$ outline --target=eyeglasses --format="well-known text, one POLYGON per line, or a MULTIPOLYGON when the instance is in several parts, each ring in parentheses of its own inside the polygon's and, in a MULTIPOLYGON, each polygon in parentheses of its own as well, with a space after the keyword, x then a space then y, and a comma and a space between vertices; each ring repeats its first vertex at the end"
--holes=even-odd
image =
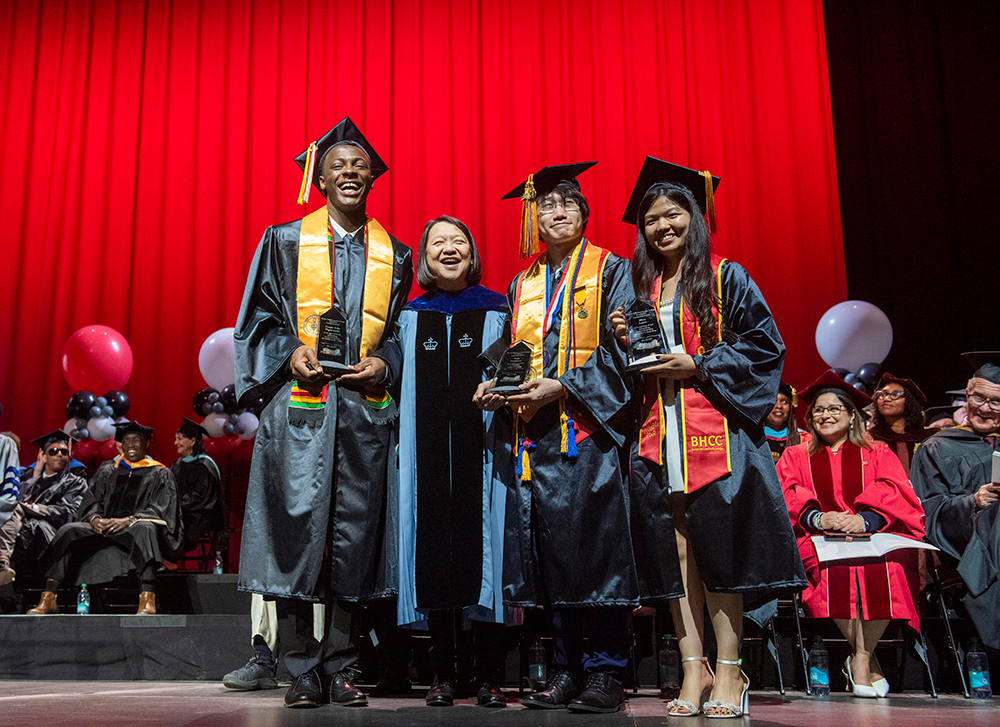
POLYGON ((886 399, 894 401, 902 398, 905 396, 905 392, 901 391, 887 391, 881 390, 874 393, 873 399, 877 401, 881 399, 886 399))
POLYGON ((835 417, 846 411, 846 408, 842 406, 835 406, 819 407, 815 407, 812 411, 812 415, 814 418, 822 416, 827 413, 835 417))
POLYGON ((990 410, 994 412, 1000 412, 1000 398, 988 398, 978 393, 973 393, 968 395, 968 400, 974 407, 978 408, 988 404, 990 410))
POLYGON ((55 448, 48 450, 46 454, 49 456, 68 456, 69 452, 68 448, 55 448))
POLYGON ((538 214, 547 216, 553 214, 557 207, 561 207, 566 213, 570 213, 579 212, 581 208, 579 204, 576 200, 566 200, 568 201, 558 202, 547 201, 538 205, 538 214))

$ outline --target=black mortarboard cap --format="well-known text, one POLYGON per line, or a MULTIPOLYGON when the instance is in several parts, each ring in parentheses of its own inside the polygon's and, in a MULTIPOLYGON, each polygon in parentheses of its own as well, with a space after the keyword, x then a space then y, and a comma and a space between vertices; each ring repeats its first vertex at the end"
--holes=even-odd
MULTIPOLYGON (((369 156, 371 163, 371 173, 373 181, 386 172, 388 167, 349 117, 345 116, 340 122, 312 144, 294 159, 297 165, 310 177, 308 181, 319 189, 318 183, 322 162, 327 152, 335 146, 345 143, 350 143, 361 147, 369 156)), ((299 203, 307 202, 309 186, 304 176, 300 190, 299 203)))
MULTIPOLYGON (((714 199, 709 200, 705 173, 667 162, 653 157, 647 156, 641 169, 625 211, 622 221, 631 224, 636 224, 636 218, 640 204, 647 191, 656 183, 666 182, 687 188, 691 192, 703 215, 709 215, 711 225, 714 229, 714 199)), ((713 198, 722 178, 712 176, 712 184, 713 198)))
POLYGON ((60 430, 55 430, 33 440, 31 441, 44 451, 52 444, 56 442, 68 443, 72 437, 60 430))
MULTIPOLYGON (((561 182, 568 181, 574 182, 579 186, 576 176, 597 164, 597 161, 586 162, 547 166, 532 175, 532 179, 535 191, 538 196, 545 195, 561 182)), ((502 199, 508 199, 521 198, 524 193, 527 181, 525 180, 512 190, 503 196, 502 199)))
POLYGON ((1000 351, 974 351, 961 354, 975 370, 974 377, 983 379, 995 384, 1000 384, 1000 351))
POLYGON ((926 408, 924 411, 925 416, 928 423, 932 422, 943 417, 943 416, 952 417, 958 407, 951 405, 945 406, 935 406, 926 408))
POLYGON ((187 438, 199 440, 203 437, 209 437, 208 431, 198 423, 186 417, 182 416, 183 423, 177 431, 187 438))
POLYGON ((119 442, 123 441, 124 437, 130 434, 138 434, 144 437, 148 440, 152 440, 153 428, 144 426, 135 421, 121 423, 115 424, 116 433, 115 434, 115 440, 119 442))

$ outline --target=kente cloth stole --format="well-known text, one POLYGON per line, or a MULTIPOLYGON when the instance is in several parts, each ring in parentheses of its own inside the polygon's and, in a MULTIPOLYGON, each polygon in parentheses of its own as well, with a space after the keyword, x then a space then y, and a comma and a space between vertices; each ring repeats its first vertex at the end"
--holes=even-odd
MULTIPOLYGON (((684 482, 684 493, 691 493, 732 472, 727 420, 695 386, 695 379, 686 379, 679 383, 679 417, 681 428, 684 482)), ((640 432, 639 453, 641 457, 659 465, 663 465, 663 444, 666 433, 663 405, 663 385, 673 385, 673 381, 647 375, 643 380, 643 409, 646 413, 640 432)), ((681 331, 684 351, 692 356, 704 354, 699 323, 693 312, 685 305, 682 294, 680 298, 681 331)), ((722 268, 726 260, 713 254, 711 264, 716 282, 718 299, 722 301, 722 268)), ((650 295, 652 304, 659 312, 661 276, 656 277, 650 295)), ((718 308, 713 306, 712 310, 720 340, 723 328, 722 316, 718 308)))
MULTIPOLYGON (((572 251, 556 291, 548 291, 548 272, 547 253, 543 252, 535 258, 518 282, 513 313, 512 332, 513 344, 523 340, 532 347, 532 369, 537 377, 544 376, 544 344, 545 334, 556 313, 560 313, 559 343, 556 375, 560 376, 588 359, 600 343, 602 312, 601 307, 603 272, 609 252, 590 243, 584 238, 572 251)), ((524 482, 531 479, 528 453, 535 446, 521 434, 524 422, 530 421, 538 409, 525 405, 516 411, 513 435, 517 447, 516 472, 524 482)), ((573 458, 577 455, 577 425, 567 414, 565 399, 560 401, 561 452, 573 458)))
MULTIPOLYGON (((299 243, 296 298, 298 337, 306 345, 316 348, 320 316, 332 307, 335 295, 333 269, 336 263, 335 257, 331 260, 332 231, 326 206, 311 213, 302 219, 299 243)), ((391 239, 383 227, 370 216, 364 228, 366 252, 361 340, 359 354, 362 359, 377 347, 386 325, 392 289, 394 257, 391 239)), ((316 396, 293 383, 289 405, 290 422, 301 425, 321 422, 327 398, 327 385, 316 396)), ((375 408, 385 407, 388 403, 387 396, 368 402, 375 408)))
MULTIPOLYGON (((838 497, 834 489, 833 478, 834 456, 826 446, 808 458, 813 489, 822 511, 840 511, 847 510, 857 513, 856 499, 864 491, 864 463, 861 448, 847 440, 840 449, 841 491, 838 497)), ((864 579, 868 614, 865 618, 891 618, 891 585, 885 564, 878 560, 865 564, 860 564, 863 570, 857 576, 864 579)), ((828 610, 831 618, 853 619, 857 613, 849 594, 856 585, 852 582, 854 569, 850 567, 829 567, 849 565, 846 563, 830 563, 826 569, 827 576, 828 610)))
POLYGON ((121 467, 125 469, 132 470, 146 468, 154 466, 163 466, 162 464, 152 458, 146 457, 136 462, 130 462, 122 455, 118 455, 114 460, 116 468, 121 467))

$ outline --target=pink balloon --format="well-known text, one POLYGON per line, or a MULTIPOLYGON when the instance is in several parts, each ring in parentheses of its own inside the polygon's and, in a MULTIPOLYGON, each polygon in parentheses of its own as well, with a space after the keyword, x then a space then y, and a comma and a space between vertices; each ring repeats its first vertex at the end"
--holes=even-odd
POLYGON ((235 367, 234 336, 235 328, 230 327, 218 330, 211 334, 204 342, 199 353, 198 362, 200 371, 207 384, 220 392, 227 386, 235 383, 235 367))
POLYGON ((76 330, 65 343, 62 354, 62 369, 67 382, 73 390, 88 390, 103 391, 122 389, 127 382, 133 369, 133 354, 129 344, 123 335, 111 327, 103 325, 89 325, 76 330))

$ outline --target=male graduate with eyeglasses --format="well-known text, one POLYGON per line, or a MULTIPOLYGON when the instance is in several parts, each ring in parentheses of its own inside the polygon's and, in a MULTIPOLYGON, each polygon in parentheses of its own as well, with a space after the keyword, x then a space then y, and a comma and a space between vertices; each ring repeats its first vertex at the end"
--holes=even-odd
POLYGON ((75 515, 87 488, 87 480, 69 471, 70 455, 70 436, 57 429, 34 440, 40 451, 35 474, 20 484, 20 498, 11 515, 0 527, 0 587, 15 580, 16 572, 12 567, 12 562, 25 563, 37 562, 54 536, 59 527, 71 521, 75 515))
POLYGON ((925 509, 927 540, 941 548, 945 566, 956 566, 969 590, 963 601, 986 646, 1000 650, 1000 581, 996 577, 996 565, 1000 559, 1000 466, 997 462, 1000 449, 1000 351, 980 351, 962 354, 975 370, 966 387, 968 424, 940 431, 923 442, 914 452, 909 478, 925 509))

